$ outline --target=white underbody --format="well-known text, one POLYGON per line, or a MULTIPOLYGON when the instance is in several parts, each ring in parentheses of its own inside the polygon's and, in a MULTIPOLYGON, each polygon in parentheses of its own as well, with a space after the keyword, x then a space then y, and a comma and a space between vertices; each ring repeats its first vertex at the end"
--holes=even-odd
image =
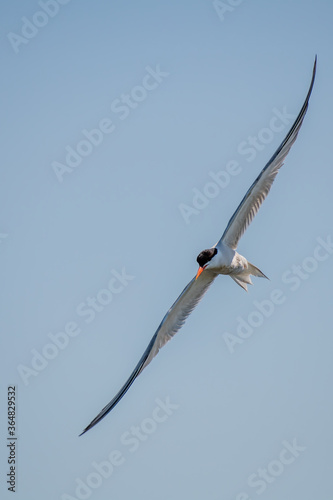
POLYGON ((207 270, 217 273, 217 274, 228 275, 240 286, 247 291, 247 284, 252 284, 250 276, 266 277, 257 267, 252 264, 243 256, 223 243, 220 243, 217 247, 218 253, 213 258, 207 266, 207 270))

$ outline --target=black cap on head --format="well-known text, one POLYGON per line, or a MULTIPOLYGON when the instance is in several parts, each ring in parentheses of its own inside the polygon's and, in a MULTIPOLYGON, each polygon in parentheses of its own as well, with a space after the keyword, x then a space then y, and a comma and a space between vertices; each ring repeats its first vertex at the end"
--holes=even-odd
POLYGON ((217 253, 217 249, 215 248, 211 248, 203 251, 198 255, 197 260, 198 263, 200 267, 204 267, 217 253))

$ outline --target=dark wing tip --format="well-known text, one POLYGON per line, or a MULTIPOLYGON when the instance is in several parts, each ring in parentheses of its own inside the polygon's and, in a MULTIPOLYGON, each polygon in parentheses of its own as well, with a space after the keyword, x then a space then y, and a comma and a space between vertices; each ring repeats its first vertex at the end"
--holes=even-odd
POLYGON ((89 424, 82 432, 79 437, 89 430, 93 427, 109 413, 117 404, 127 391, 141 371, 142 366, 142 362, 140 362, 132 373, 130 377, 124 385, 116 395, 101 411, 89 424))
POLYGON ((90 429, 90 426, 88 426, 80 433, 78 437, 82 436, 82 435, 90 429))
POLYGON ((128 379, 124 385, 114 397, 100 412, 90 423, 82 432, 79 437, 89 430, 93 427, 109 413, 117 404, 122 398, 131 386, 134 381, 138 376, 141 372, 153 347, 157 335, 157 331, 152 338, 145 351, 141 358, 128 379))
POLYGON ((315 58, 313 68, 312 79, 310 85, 309 93, 311 94, 311 92, 314 82, 316 73, 317 61, 317 54, 315 54, 315 58))
MULTIPOLYGON (((271 163, 280 153, 284 147, 288 142, 296 130, 297 134, 300 128, 308 107, 311 94, 313 89, 316 74, 317 58, 317 54, 315 57, 313 68, 312 76, 308 92, 305 99, 302 107, 298 115, 289 131, 287 135, 271 158, 266 165, 263 170, 265 170, 271 163)), ((258 179, 261 175, 261 172, 258 177, 258 179)))

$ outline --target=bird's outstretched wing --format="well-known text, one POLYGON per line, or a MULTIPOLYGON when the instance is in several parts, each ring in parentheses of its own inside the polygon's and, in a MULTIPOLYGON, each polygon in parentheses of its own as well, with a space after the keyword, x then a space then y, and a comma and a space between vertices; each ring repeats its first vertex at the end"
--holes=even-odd
POLYGON ((121 389, 115 396, 101 411, 84 430, 80 435, 83 434, 95 425, 112 410, 124 395, 141 372, 146 367, 159 351, 177 332, 183 325, 185 321, 201 299, 218 274, 207 271, 197 279, 193 278, 188 284, 168 311, 164 317, 141 358, 128 379, 121 389))
MULTIPOLYGON (((81 435, 90 429, 112 410, 124 395, 137 377, 156 355, 160 349, 172 338, 183 325, 186 319, 196 306, 217 275, 207 270, 201 274, 198 279, 193 278, 180 295, 164 317, 141 358, 129 378, 124 385, 111 401, 101 411, 84 430, 81 435)), ((306 112, 314 81, 316 68, 316 60, 315 60, 310 88, 302 108, 293 125, 282 143, 249 189, 239 206, 230 220, 226 229, 217 245, 222 241, 233 249, 236 249, 239 240, 256 214, 269 191, 277 173, 296 138, 306 112)))
POLYGON ((262 203, 268 194, 276 176, 292 146, 296 139, 306 113, 315 78, 317 57, 316 56, 313 68, 312 78, 308 92, 303 105, 294 123, 283 141, 251 186, 247 192, 231 218, 221 238, 215 246, 218 246, 221 242, 227 245, 234 250, 237 248, 240 239, 257 213, 262 203))

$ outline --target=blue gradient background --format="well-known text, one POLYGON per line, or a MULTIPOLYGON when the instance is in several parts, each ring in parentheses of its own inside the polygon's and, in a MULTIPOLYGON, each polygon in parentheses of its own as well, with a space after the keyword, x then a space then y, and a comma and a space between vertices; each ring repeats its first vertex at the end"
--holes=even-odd
POLYGON ((332 499, 332 300, 333 254, 293 291, 281 276, 314 253, 318 237, 332 236, 332 25, 333 5, 326 1, 246 0, 219 18, 212 1, 69 2, 16 54, 7 37, 9 32, 21 33, 23 15, 30 19, 40 8, 37 1, 18 0, 1 5, 2 111, 3 118, 0 199, 0 240, 1 298, 1 499, 13 498, 7 490, 6 407, 7 385, 17 385, 17 500, 75 499, 75 480, 93 472, 92 462, 103 462, 114 449, 121 451, 126 461, 86 497, 95 500, 141 498, 149 499, 276 500, 332 499), (263 207, 239 245, 239 251, 268 275, 271 281, 257 279, 247 294, 226 276, 218 279, 182 329, 142 374, 115 410, 90 432, 78 439, 81 431, 117 391, 132 370, 168 308, 197 270, 196 254, 217 242, 239 201, 287 132, 286 127, 249 162, 238 150, 239 144, 268 125, 275 108, 297 114, 307 92, 315 53, 319 55, 317 77, 308 112, 298 138, 263 207), (66 145, 74 148, 83 137, 81 130, 95 128, 103 117, 113 119, 116 129, 60 183, 52 168, 53 161, 64 162, 66 145), (69 321, 76 321, 82 332, 25 386, 18 372, 18 365, 31 366, 31 349, 41 350, 69 321), (225 332, 236 334, 238 315, 246 319, 255 309, 253 301, 263 301, 278 287, 286 299, 232 354, 224 341, 225 332), (237 160, 242 170, 205 208, 185 222, 178 206, 192 204, 193 187, 202 191, 210 179, 209 172, 223 170, 229 160, 237 160), (107 286, 112 270, 123 269, 135 278, 89 324, 76 314, 77 305, 107 286), (112 102, 141 83, 148 65, 170 74, 123 120, 109 108, 112 102), (180 405, 133 453, 119 441, 123 433, 151 416, 158 398, 180 405), (248 477, 278 458, 284 439, 307 448, 268 485, 261 496, 248 483, 248 477))

